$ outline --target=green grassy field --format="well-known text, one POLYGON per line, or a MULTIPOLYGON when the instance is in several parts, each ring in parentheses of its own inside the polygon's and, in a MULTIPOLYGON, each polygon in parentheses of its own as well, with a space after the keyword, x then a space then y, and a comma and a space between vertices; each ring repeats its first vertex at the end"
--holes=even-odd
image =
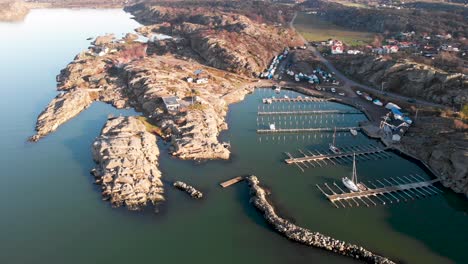
POLYGON ((372 42, 374 34, 373 33, 365 32, 353 31, 333 24, 329 22, 323 20, 319 18, 313 14, 299 13, 295 21, 294 25, 298 32, 303 35, 306 40, 311 41, 315 41, 326 40, 330 38, 338 39, 344 42, 350 46, 354 46, 366 44, 372 42))

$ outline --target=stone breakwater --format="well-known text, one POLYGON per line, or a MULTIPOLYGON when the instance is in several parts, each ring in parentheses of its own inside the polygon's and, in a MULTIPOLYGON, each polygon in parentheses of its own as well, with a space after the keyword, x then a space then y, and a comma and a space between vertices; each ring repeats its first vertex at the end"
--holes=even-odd
POLYGON ((180 181, 175 181, 177 182, 174 182, 173 186, 188 193, 191 197, 197 199, 201 199, 203 196, 202 192, 199 191, 192 186, 180 181))
POLYGON ((156 144, 156 137, 152 134, 147 132, 143 123, 134 117, 121 117, 109 119, 102 130, 101 134, 95 141, 92 148, 93 158, 97 164, 92 173, 96 178, 96 183, 101 184, 103 198, 110 201, 114 207, 126 206, 129 210, 137 210, 146 205, 149 201, 154 205, 164 200, 163 193, 163 185, 161 181, 161 173, 158 168, 158 162, 159 150, 156 144))
POLYGON ((344 242, 324 235, 317 232, 313 232, 307 229, 300 227, 277 215, 274 208, 267 199, 267 193, 263 188, 259 186, 259 179, 255 176, 249 176, 246 179, 250 187, 251 195, 251 201, 258 210, 264 214, 264 217, 268 223, 274 227, 277 231, 285 236, 289 239, 306 245, 324 249, 346 256, 348 256, 369 263, 389 264, 394 262, 384 257, 375 254, 359 246, 344 242))

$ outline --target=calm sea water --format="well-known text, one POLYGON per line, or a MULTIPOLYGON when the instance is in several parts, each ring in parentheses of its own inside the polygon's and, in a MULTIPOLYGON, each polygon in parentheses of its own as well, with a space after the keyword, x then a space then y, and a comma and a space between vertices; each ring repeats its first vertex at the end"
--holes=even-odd
MULTIPOLYGON (((0 165, 1 171, 0 198, 0 263, 185 263, 351 263, 350 259, 290 242, 273 231, 251 205, 246 184, 241 183, 224 190, 217 186, 219 182, 238 175, 255 174, 272 192, 272 197, 281 215, 293 220, 299 225, 359 244, 393 259, 409 263, 467 263, 468 203, 448 190, 442 195, 406 203, 366 208, 335 208, 315 189, 315 184, 337 181, 351 172, 351 165, 329 166, 300 170, 283 162, 286 152, 298 155, 298 150, 324 150, 331 141, 331 133, 323 133, 258 136, 255 130, 271 122, 281 126, 348 126, 364 119, 364 115, 309 117, 274 117, 257 119, 256 112, 262 107, 261 98, 273 95, 271 90, 260 89, 240 103, 231 106, 228 118, 230 129, 222 133, 221 138, 231 143, 233 155, 231 160, 199 163, 174 159, 166 153, 167 145, 160 141, 161 154, 160 163, 166 185, 166 200, 157 215, 150 210, 142 212, 129 212, 125 209, 114 209, 101 200, 99 187, 93 184, 89 171, 93 166, 91 144, 105 122, 108 114, 133 115, 134 111, 118 111, 104 104, 97 103, 63 126, 55 133, 34 144, 25 141, 32 134, 37 116, 55 94, 55 76, 79 52, 90 45, 86 38, 105 33, 115 33, 119 36, 139 26, 121 10, 54 10, 33 10, 24 22, 16 23, 0 23, 2 38, 0 45, 0 73, 2 100, 0 107, 0 165), (204 192, 206 198, 195 202, 184 193, 173 189, 169 184, 176 179, 193 184, 204 192)), ((418 165, 392 154, 392 158, 378 161, 358 161, 358 175, 364 180, 418 173, 430 179, 418 165)), ((337 144, 341 146, 380 144, 361 135, 355 138, 346 133, 337 133, 337 144)), ((328 103, 315 103, 304 107, 335 109, 349 109, 349 107, 328 103)), ((293 92, 282 92, 294 96, 293 92)))

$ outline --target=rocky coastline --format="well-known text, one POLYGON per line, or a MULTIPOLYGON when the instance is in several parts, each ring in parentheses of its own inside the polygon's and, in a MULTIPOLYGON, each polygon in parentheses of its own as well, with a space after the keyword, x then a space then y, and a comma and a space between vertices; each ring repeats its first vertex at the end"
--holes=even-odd
MULTIPOLYGON (((378 116, 363 126, 369 136, 380 139, 385 144, 407 155, 419 160, 429 168, 444 186, 468 198, 468 170, 466 166, 468 162, 468 141, 467 124, 448 109, 434 109, 430 107, 417 106, 401 100, 391 100, 404 108, 415 121, 400 142, 392 142, 377 130, 382 115, 378 116)), ((353 56, 355 57, 333 61, 344 73, 375 87, 384 82, 385 89, 413 97, 424 99, 449 106, 466 104, 468 99, 468 77, 461 73, 450 74, 438 69, 406 60, 395 61, 381 57, 367 56, 353 56)), ((376 97, 383 97, 377 93, 376 97)), ((387 98, 380 98, 385 102, 387 98)))
POLYGON ((173 183, 173 186, 189 194, 192 198, 196 199, 200 199, 203 197, 203 193, 192 186, 180 181, 177 181, 173 183))
POLYGON ((109 119, 102 130, 101 134, 94 142, 92 148, 93 159, 96 163, 96 167, 92 170, 96 183, 102 185, 102 195, 104 200, 109 200, 113 207, 125 206, 130 210, 138 210, 150 203, 156 205, 164 200, 163 195, 164 191, 161 179, 161 173, 158 168, 158 164, 159 150, 156 144, 156 137, 152 134, 147 132, 143 123, 134 117, 120 117, 109 119))
POLYGON ((250 187, 251 197, 251 203, 261 212, 268 223, 275 228, 275 230, 291 240, 305 245, 319 248, 334 252, 342 255, 350 257, 369 263, 390 264, 394 262, 384 257, 375 254, 359 246, 335 239, 317 232, 313 232, 305 228, 300 227, 277 215, 273 206, 267 199, 267 192, 259 185, 260 183, 256 176, 245 177, 250 187))
POLYGON ((0 21, 12 22, 19 21, 23 20, 29 12, 30 10, 28 6, 24 2, 20 1, 15 1, 7 2, 9 1, 5 2, 0 2, 0 21))
POLYGON ((468 76, 462 73, 449 73, 440 69, 405 59, 396 60, 382 56, 363 55, 357 56, 345 56, 347 57, 332 60, 335 66, 345 74, 352 77, 365 84, 375 87, 381 88, 382 84, 384 90, 404 95, 427 100, 436 103, 451 106, 459 106, 468 103, 468 76))
MULTIPOLYGON (((76 56, 57 77, 59 93, 39 116, 36 125, 36 133, 29 140, 37 141, 58 129, 63 124, 97 101, 108 103, 117 108, 133 108, 142 113, 144 121, 135 118, 109 120, 93 149, 93 155, 99 165, 93 172, 97 177, 97 181, 103 185, 103 196, 110 199, 114 206, 125 205, 131 209, 136 209, 149 202, 155 203, 162 200, 162 189, 157 181, 147 189, 135 191, 130 179, 137 180, 132 175, 134 164, 125 160, 123 156, 108 156, 114 145, 122 144, 121 140, 105 140, 107 133, 118 134, 124 129, 127 142, 142 133, 144 127, 149 131, 156 133, 171 142, 170 153, 181 159, 228 159, 230 155, 229 144, 219 141, 218 136, 221 130, 227 129, 225 118, 229 105, 241 100, 256 87, 264 86, 266 82, 259 82, 254 76, 265 69, 274 55, 298 40, 297 35, 288 28, 275 26, 272 21, 261 23, 238 13, 236 9, 227 9, 222 5, 207 9, 203 7, 195 8, 196 12, 188 17, 185 5, 192 5, 188 2, 182 2, 174 7, 163 7, 157 4, 143 5, 143 12, 138 5, 131 10, 139 21, 151 18, 165 19, 165 30, 173 33, 172 44, 177 44, 176 49, 158 48, 165 41, 154 41, 140 42, 137 35, 129 34, 120 40, 111 35, 98 37, 91 44, 89 48, 76 56), (175 96, 178 106, 176 111, 169 110, 163 99, 175 96), (110 160, 119 170, 105 169, 110 160), (165 15, 161 17, 161 12, 166 9, 172 11, 165 15), (238 39, 241 43, 232 43, 231 39, 238 39), (119 131, 109 132, 113 126, 119 131), (120 173, 125 173, 126 177, 121 177, 120 173), (131 166, 129 173, 126 166, 131 166)), ((148 24, 143 28, 155 33, 162 25, 148 24)), ((140 150, 130 155, 146 155, 146 146, 140 150)), ((156 161, 150 160, 152 170, 158 175, 156 161)))

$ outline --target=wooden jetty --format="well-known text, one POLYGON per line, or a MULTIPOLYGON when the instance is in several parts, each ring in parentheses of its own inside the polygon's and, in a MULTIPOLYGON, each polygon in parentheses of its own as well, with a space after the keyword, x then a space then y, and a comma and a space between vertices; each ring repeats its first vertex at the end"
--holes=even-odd
POLYGON ((265 112, 263 111, 258 113, 259 116, 272 115, 308 115, 329 114, 362 114, 362 112, 354 110, 308 110, 304 110, 302 111, 275 111, 265 112))
MULTIPOLYGON (((331 132, 335 131, 335 128, 330 128, 326 127, 328 128, 306 128, 286 129, 279 128, 277 129, 259 129, 258 128, 257 133, 261 134, 280 133, 297 133, 318 132, 331 132)), ((352 129, 359 130, 362 128, 358 127, 336 127, 336 131, 339 132, 349 132, 351 128, 352 129)))
POLYGON ((364 205, 368 207, 372 205, 391 203, 406 202, 420 198, 424 198, 442 193, 444 192, 433 184, 439 181, 439 179, 427 180, 418 174, 406 176, 380 179, 376 179, 374 183, 369 181, 367 186, 364 182, 357 184, 363 188, 357 192, 348 192, 344 191, 345 187, 342 188, 334 182, 331 188, 326 182, 324 185, 324 189, 328 189, 331 193, 330 195, 322 189, 319 185, 315 185, 327 198, 337 209, 339 204, 343 207, 349 206, 350 207, 364 205), (375 187, 371 189, 369 186, 375 187))
POLYGON ((225 188, 237 183, 244 180, 244 177, 240 176, 233 178, 229 180, 225 181, 221 183, 220 184, 221 187, 225 188))
POLYGON ((367 155, 375 154, 386 151, 388 148, 377 148, 379 147, 363 148, 356 147, 349 152, 344 152, 337 154, 323 154, 319 152, 315 154, 310 153, 310 155, 306 154, 302 151, 300 151, 303 157, 296 157, 298 158, 293 157, 289 153, 285 153, 290 157, 284 161, 288 164, 299 163, 316 161, 323 161, 342 158, 351 157, 355 154, 357 157, 367 155))
POLYGON ((295 98, 265 98, 262 100, 264 104, 265 103, 273 103, 290 102, 294 102, 292 103, 299 102, 320 102, 329 101, 326 99, 315 97, 297 97, 295 98))

